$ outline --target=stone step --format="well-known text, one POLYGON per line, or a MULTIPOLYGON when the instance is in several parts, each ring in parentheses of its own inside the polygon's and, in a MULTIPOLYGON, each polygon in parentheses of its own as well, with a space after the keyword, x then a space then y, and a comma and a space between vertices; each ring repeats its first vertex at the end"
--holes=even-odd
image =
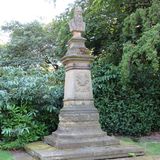
POLYGON ((113 146, 95 147, 86 147, 74 149, 70 149, 60 150, 43 143, 44 142, 39 142, 39 144, 37 145, 32 144, 28 145, 25 146, 26 151, 34 157, 41 160, 96 160, 115 159, 115 160, 118 158, 126 158, 130 156, 131 154, 135 156, 143 156, 144 154, 144 150, 141 148, 136 147, 132 146, 127 147, 118 145, 119 146, 113 146))
POLYGON ((119 140, 118 140, 113 137, 106 136, 96 137, 78 138, 80 137, 75 138, 74 136, 74 138, 72 137, 68 138, 64 137, 58 138, 60 137, 56 138, 55 139, 54 135, 49 136, 45 137, 45 143, 49 144, 53 146, 56 146, 57 148, 66 149, 73 149, 82 147, 97 146, 104 146, 117 145, 119 144, 119 140))
POLYGON ((72 134, 69 132, 62 132, 64 133, 60 132, 56 131, 57 132, 53 132, 52 135, 56 137, 54 138, 70 138, 75 139, 80 138, 78 139, 87 138, 93 138, 98 137, 96 138, 101 137, 107 136, 106 132, 87 132, 87 134, 84 132, 72 133, 72 134))

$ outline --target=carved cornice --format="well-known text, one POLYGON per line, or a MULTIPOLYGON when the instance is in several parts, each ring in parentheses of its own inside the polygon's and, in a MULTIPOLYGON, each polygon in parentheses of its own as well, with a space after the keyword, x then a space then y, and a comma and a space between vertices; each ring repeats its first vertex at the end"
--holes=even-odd
POLYGON ((69 56, 64 56, 61 60, 61 62, 65 65, 66 71, 74 69, 81 70, 90 70, 90 66, 91 68, 90 64, 94 59, 94 57, 89 55, 67 55, 69 56))

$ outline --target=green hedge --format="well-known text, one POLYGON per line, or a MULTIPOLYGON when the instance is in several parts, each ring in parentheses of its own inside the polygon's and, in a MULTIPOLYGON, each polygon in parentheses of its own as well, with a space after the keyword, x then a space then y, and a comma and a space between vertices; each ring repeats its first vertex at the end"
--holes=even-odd
POLYGON ((100 120, 103 130, 107 131, 110 134, 116 134, 134 136, 139 136, 148 134, 154 131, 160 131, 160 112, 159 108, 160 100, 160 92, 159 87, 160 89, 159 79, 158 75, 153 77, 152 73, 147 72, 136 74, 136 79, 135 76, 133 81, 131 80, 130 84, 127 86, 122 85, 121 80, 119 67, 114 66, 110 64, 106 64, 106 55, 100 56, 93 66, 93 86, 95 98, 95 105, 98 109, 100 113, 100 120))

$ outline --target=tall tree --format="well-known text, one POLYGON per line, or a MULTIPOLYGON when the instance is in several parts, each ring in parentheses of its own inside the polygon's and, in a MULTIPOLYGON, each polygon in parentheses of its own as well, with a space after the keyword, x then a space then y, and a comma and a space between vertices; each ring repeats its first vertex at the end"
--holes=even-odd
POLYGON ((8 63, 19 66, 19 65, 23 66, 22 65, 26 66, 28 64, 32 64, 39 63, 43 61, 44 61, 45 57, 53 57, 54 53, 55 43, 51 33, 49 25, 45 26, 36 21, 31 23, 26 24, 22 24, 18 22, 13 22, 6 25, 2 27, 3 30, 11 33, 10 36, 10 40, 7 44, 7 51, 9 58, 10 56, 10 61, 8 61, 8 63))

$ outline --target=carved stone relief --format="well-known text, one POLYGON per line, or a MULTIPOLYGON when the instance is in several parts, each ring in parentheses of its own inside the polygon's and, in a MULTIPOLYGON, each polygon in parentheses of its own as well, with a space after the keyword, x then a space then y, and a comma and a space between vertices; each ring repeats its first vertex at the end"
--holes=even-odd
POLYGON ((79 92, 88 92, 90 88, 90 83, 89 79, 90 79, 89 75, 85 73, 77 73, 76 78, 76 91, 79 92))

